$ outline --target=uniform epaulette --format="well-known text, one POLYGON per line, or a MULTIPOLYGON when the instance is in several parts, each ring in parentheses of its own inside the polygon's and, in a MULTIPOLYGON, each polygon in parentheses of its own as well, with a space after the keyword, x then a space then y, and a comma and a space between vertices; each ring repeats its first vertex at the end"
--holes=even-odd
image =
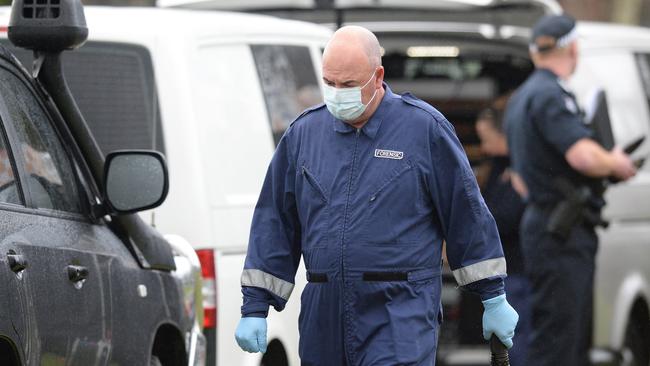
POLYGON ((436 119, 438 118, 439 112, 433 107, 429 104, 416 97, 410 93, 407 92, 401 95, 401 99, 406 103, 415 107, 423 110, 429 114, 436 119))
POLYGON ((325 105, 324 103, 321 103, 310 107, 306 109, 291 122, 290 125, 291 126, 297 121, 306 115, 314 111, 322 108, 326 106, 325 105))

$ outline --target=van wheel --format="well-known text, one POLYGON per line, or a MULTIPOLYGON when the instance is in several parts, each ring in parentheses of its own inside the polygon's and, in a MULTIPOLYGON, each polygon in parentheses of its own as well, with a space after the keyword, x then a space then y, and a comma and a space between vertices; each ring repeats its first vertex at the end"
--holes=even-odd
POLYGON ((275 339, 268 344, 267 351, 262 358, 260 366, 288 366, 288 358, 281 342, 275 339))
POLYGON ((626 332, 624 346, 624 353, 632 355, 630 365, 635 366, 650 366, 650 318, 647 307, 642 301, 637 301, 634 306, 626 328, 626 332))
POLYGON ((158 357, 153 355, 151 355, 150 362, 149 366, 162 366, 162 364, 158 357))

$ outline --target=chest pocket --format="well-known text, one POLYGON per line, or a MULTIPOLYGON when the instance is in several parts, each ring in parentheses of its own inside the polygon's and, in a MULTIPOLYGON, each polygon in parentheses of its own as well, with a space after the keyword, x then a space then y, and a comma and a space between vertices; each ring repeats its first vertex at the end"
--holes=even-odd
POLYGON ((329 196, 319 180, 304 163, 300 168, 298 180, 298 211, 302 228, 302 244, 304 249, 323 247, 327 245, 327 232, 329 225, 329 196))
POLYGON ((420 223, 422 194, 417 172, 411 161, 403 159, 393 169, 388 171, 377 183, 366 198, 365 204, 367 208, 362 233, 362 239, 367 244, 407 245, 417 243, 421 235, 420 223))

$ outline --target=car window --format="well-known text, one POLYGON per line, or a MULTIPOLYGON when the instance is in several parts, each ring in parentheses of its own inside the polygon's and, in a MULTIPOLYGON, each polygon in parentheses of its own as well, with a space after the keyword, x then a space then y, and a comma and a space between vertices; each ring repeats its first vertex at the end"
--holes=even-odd
POLYGON ((18 163, 22 165, 26 174, 26 180, 23 184, 29 192, 32 203, 36 208, 49 209, 77 213, 81 212, 78 190, 72 167, 58 136, 52 126, 49 118, 28 87, 17 77, 11 73, 0 73, 0 83, 9 118, 5 123, 15 131, 18 145, 13 147, 18 163))
POLYGON ((260 45, 253 45, 251 48, 262 87, 275 142, 277 144, 289 125, 302 111, 311 106, 322 102, 322 97, 309 50, 306 46, 260 45))
MULTIPOLYGON (((15 178, 14 168, 11 161, 11 155, 3 135, 4 134, 0 133, 0 203, 8 203, 21 205, 22 203, 17 182, 15 178)), ((3 96, 5 91, 0 89, 3 96)), ((0 69, 0 73, 4 73, 4 70, 0 69)))
MULTIPOLYGON (((162 126, 155 83, 153 64, 150 53, 145 47, 134 45, 110 42, 87 42, 80 49, 62 54, 66 80, 78 105, 100 148, 104 154, 115 150, 126 149, 153 149, 165 154, 162 126)), ((32 65, 33 56, 31 51, 17 48, 11 45, 6 45, 18 58, 24 66, 32 65)))

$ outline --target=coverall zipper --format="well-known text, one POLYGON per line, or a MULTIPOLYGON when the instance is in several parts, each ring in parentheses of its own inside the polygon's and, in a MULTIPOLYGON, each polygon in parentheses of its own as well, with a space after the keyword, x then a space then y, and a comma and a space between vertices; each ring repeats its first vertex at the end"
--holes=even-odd
POLYGON ((345 263, 344 257, 345 251, 345 235, 347 228, 347 220, 349 204, 356 161, 356 156, 359 138, 361 129, 356 129, 355 140, 350 176, 348 184, 348 191, 344 213, 344 221, 342 227, 340 259, 341 267, 341 279, 342 283, 341 288, 341 310, 344 314, 343 321, 343 350, 347 364, 350 364, 349 356, 346 347, 347 332, 348 330, 346 325, 349 315, 345 308, 346 296, 346 292, 345 290, 346 286, 345 263))

